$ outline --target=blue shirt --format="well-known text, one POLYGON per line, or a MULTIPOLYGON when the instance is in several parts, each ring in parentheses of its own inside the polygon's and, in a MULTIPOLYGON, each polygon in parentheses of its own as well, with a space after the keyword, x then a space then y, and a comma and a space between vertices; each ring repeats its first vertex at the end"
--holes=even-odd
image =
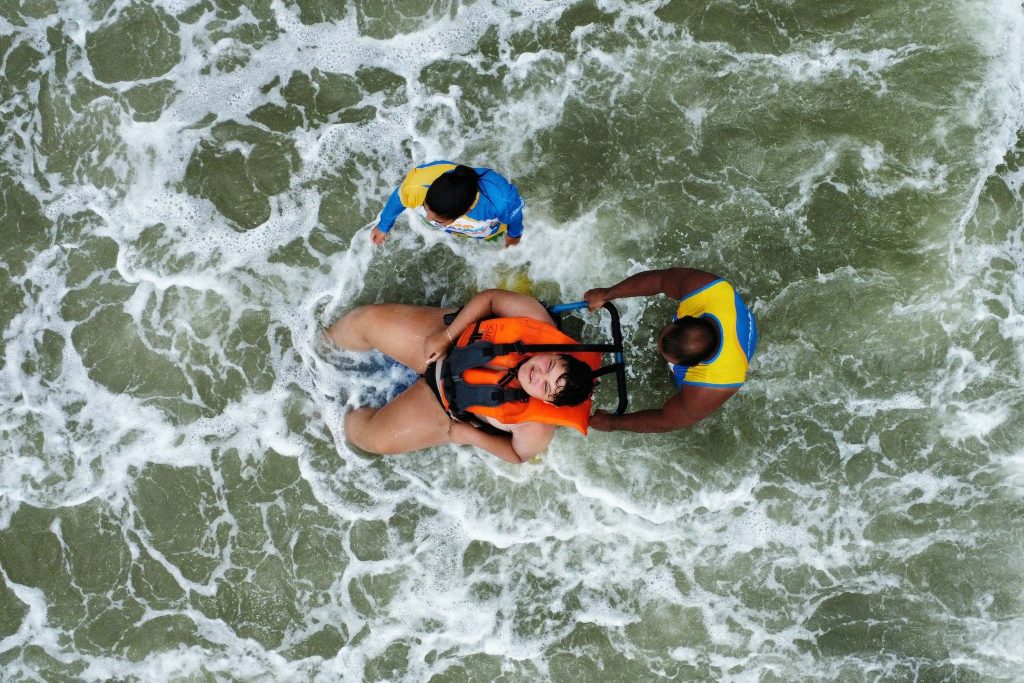
MULTIPOLYGON (((474 169, 478 176, 479 191, 475 201, 465 215, 456 219, 449 226, 439 226, 432 224, 448 233, 479 238, 487 238, 506 231, 510 237, 517 238, 522 236, 524 203, 515 186, 495 171, 483 167, 474 169)), ((404 210, 412 210, 425 219, 425 212, 422 207, 428 190, 437 177, 455 168, 456 164, 448 161, 434 161, 417 167, 410 171, 400 186, 393 191, 378 218, 377 229, 383 233, 388 233, 404 210)))

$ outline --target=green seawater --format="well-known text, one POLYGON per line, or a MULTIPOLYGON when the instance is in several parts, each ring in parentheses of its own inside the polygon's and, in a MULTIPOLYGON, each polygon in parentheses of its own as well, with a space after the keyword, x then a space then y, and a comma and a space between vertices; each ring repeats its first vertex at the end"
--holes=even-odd
MULTIPOLYGON (((758 681, 1024 681, 1024 8, 1013 0, 813 2, 809 0, 709 1, 203 0, 199 2, 0 0, 0 679, 14 681, 758 681), (761 340, 745 387, 715 415, 690 429, 666 435, 561 432, 538 461, 517 467, 463 446, 387 458, 366 457, 344 442, 343 412, 391 399, 410 376, 379 357, 323 353, 318 329, 354 306, 381 301, 454 306, 486 287, 507 287, 557 303, 646 269, 698 267, 730 279, 756 315, 761 340), (526 236, 515 249, 445 237, 401 220, 384 247, 372 249, 367 226, 410 167, 438 158, 494 168, 513 181, 526 201, 526 236)), ((673 390, 654 339, 675 308, 670 300, 621 300, 632 410, 660 406, 673 390)), ((608 334, 596 315, 567 322, 588 339, 608 334)), ((597 403, 612 406, 615 390, 605 382, 597 403)))

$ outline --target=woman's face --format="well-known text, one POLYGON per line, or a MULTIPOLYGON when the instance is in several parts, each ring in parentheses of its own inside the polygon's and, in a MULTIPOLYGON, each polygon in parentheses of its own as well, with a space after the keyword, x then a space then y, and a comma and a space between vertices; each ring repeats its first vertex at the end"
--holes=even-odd
POLYGON ((565 386, 566 363, 560 356, 554 353, 539 353, 531 357, 520 366, 517 375, 520 384, 526 393, 531 396, 549 402, 553 402, 555 395, 565 386))

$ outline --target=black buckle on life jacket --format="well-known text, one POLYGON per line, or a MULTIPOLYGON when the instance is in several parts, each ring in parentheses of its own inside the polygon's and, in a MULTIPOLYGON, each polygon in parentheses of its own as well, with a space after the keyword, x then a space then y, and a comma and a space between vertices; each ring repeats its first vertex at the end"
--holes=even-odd
POLYGON ((525 354, 528 350, 526 345, 521 341, 493 345, 494 353, 495 356, 500 356, 509 355, 513 353, 521 355, 525 354))
POLYGON ((528 400, 529 396, 521 389, 504 389, 494 385, 478 385, 461 382, 457 390, 458 402, 457 410, 461 413, 468 412, 469 407, 494 407, 513 402, 522 402, 528 400))
POLYGON ((525 360, 514 368, 508 370, 498 381, 497 385, 503 388, 508 386, 511 382, 517 378, 518 370, 521 365, 526 362, 525 360))
POLYGON ((455 378, 460 378, 465 370, 484 366, 488 364, 496 357, 510 353, 503 348, 510 345, 496 345, 489 342, 475 342, 463 347, 452 348, 449 353, 446 365, 451 376, 455 378))

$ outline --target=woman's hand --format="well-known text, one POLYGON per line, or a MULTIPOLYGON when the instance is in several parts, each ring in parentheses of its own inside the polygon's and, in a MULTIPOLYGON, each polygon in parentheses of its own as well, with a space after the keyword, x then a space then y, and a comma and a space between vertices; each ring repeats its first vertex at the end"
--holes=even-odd
POLYGON ((461 422, 452 420, 449 430, 449 438, 453 444, 464 445, 475 445, 477 440, 476 437, 477 428, 466 422, 461 422))
POLYGON ((374 226, 371 231, 370 237, 372 242, 376 247, 384 243, 387 238, 387 233, 380 231, 378 227, 374 226))
POLYGON ((447 353, 453 342, 446 328, 426 337, 424 341, 424 353, 427 364, 435 362, 447 353))

